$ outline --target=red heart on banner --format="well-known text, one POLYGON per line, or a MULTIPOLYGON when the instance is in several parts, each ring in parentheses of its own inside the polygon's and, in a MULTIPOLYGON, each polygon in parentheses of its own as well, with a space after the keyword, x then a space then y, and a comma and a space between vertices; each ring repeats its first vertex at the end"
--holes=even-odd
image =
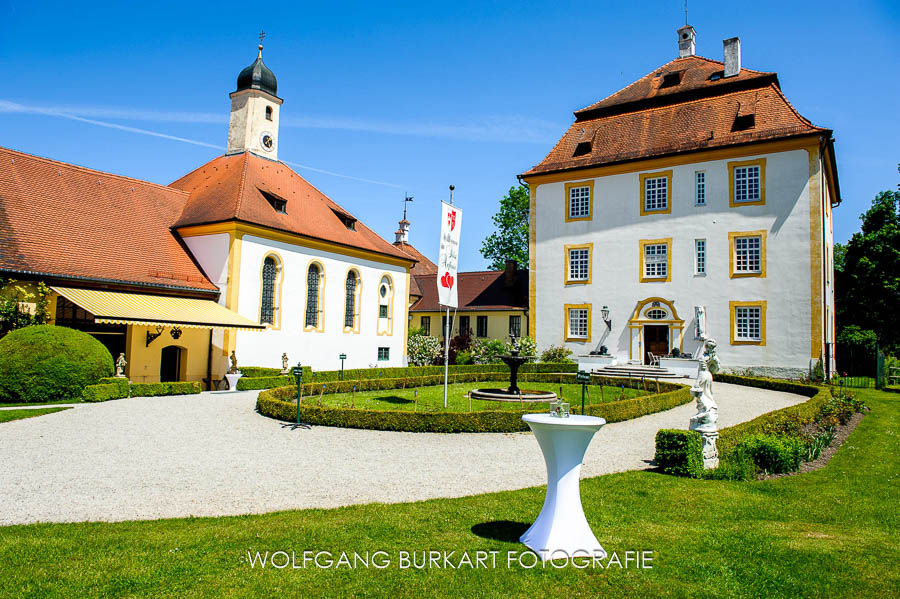
POLYGON ((451 288, 454 283, 454 277, 449 274, 449 272, 445 272, 445 274, 441 277, 440 281, 442 286, 446 288, 451 288))

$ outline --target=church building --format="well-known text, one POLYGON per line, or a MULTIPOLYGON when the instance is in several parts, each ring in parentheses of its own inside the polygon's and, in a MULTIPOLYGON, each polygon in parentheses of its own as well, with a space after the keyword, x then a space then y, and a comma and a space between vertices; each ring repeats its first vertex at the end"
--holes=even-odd
POLYGON ((782 92, 777 74, 743 68, 739 38, 724 40, 724 62, 695 55, 695 30, 687 25, 678 30, 678 57, 607 97, 574 113, 575 121, 541 163, 520 176, 531 188, 529 329, 540 349, 562 342, 575 353, 584 367, 663 366, 684 374, 696 374, 696 363, 686 359, 698 352, 702 337, 715 338, 722 367, 778 376, 806 375, 819 359, 827 360, 834 340, 834 299, 832 209, 841 202, 831 130, 813 124, 793 107, 782 92))
POLYGON ((316 369, 339 369, 343 353, 346 367, 401 366, 405 361, 410 275, 416 259, 384 239, 278 159, 280 108, 276 77, 263 61, 261 45, 256 60, 238 74, 236 90, 232 93, 227 152, 166 186, 58 162, 0 148, 0 206, 5 234, 0 241, 0 276, 33 283, 46 282, 53 291, 49 310, 54 323, 90 331, 116 355, 126 353, 128 376, 134 381, 185 380, 220 380, 228 366, 228 356, 234 351, 241 365, 280 367, 283 355, 316 369))

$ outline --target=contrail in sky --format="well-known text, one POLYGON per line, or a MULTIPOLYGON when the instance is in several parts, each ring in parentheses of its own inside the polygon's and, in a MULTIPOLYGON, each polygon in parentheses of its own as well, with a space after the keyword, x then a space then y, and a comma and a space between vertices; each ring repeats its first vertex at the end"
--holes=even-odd
MULTIPOLYGON (((224 151, 224 146, 163 133, 84 117, 73 114, 54 108, 28 106, 5 100, 0 100, 0 113, 9 112, 36 114, 58 117, 112 129, 141 134, 224 151)), ((392 183, 357 177, 317 168, 285 160, 281 160, 286 164, 310 171, 346 179, 401 189, 409 187, 392 183)))

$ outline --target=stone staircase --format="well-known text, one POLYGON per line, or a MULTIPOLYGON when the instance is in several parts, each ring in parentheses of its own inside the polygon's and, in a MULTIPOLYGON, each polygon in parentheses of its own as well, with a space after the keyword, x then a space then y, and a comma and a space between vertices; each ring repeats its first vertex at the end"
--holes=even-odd
POLYGON ((591 370, 591 374, 603 376, 626 378, 667 379, 673 379, 684 378, 679 375, 667 369, 654 366, 650 366, 638 364, 622 364, 616 365, 599 367, 591 370))

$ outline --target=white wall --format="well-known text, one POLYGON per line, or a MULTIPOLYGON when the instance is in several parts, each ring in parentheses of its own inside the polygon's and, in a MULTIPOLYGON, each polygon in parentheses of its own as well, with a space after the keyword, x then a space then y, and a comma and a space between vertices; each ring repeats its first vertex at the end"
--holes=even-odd
POLYGON ((269 329, 263 332, 238 331, 236 349, 240 365, 280 367, 282 353, 286 351, 292 365, 299 361, 316 369, 340 369, 339 353, 347 353, 345 368, 362 368, 376 364, 380 366, 402 366, 405 352, 405 334, 408 303, 407 274, 403 267, 374 262, 245 235, 242 240, 238 313, 254 321, 259 319, 262 262, 269 252, 276 252, 283 262, 283 287, 280 292, 280 330, 269 329), (322 332, 304 331, 308 264, 315 258, 324 266, 324 328, 322 332), (345 283, 348 270, 353 265, 360 273, 362 286, 360 298, 360 330, 358 334, 344 332, 345 283), (385 273, 392 277, 394 299, 391 312, 393 323, 391 334, 378 335, 378 284, 385 273), (377 362, 378 347, 390 347, 390 361, 377 362))
MULTIPOLYGON (((810 356, 810 317, 809 161, 806 149, 766 155, 766 205, 729 208, 729 160, 718 160, 660 169, 672 169, 671 214, 640 216, 639 176, 643 171, 595 178, 592 221, 565 222, 564 182, 540 184, 536 191, 536 340, 540 349, 564 342, 564 304, 592 303, 591 343, 565 343, 575 354, 585 354, 597 347, 607 329, 600 316, 601 307, 608 304, 613 327, 603 344, 621 359, 628 359, 630 336, 627 324, 639 300, 656 295, 674 301, 678 316, 685 320, 684 350, 691 353, 698 343, 694 340, 694 305, 706 306, 708 334, 719 342, 719 356, 726 367, 786 367, 807 370, 810 356), (767 230, 767 277, 729 279, 729 232, 767 230), (729 301, 761 300, 767 300, 767 345, 730 345, 729 301), (671 282, 639 282, 639 239, 672 238, 671 282), (593 242, 591 285, 564 285, 564 245, 593 242), (694 239, 707 239, 707 276, 694 276, 694 239), (694 206, 694 172, 705 170, 707 206, 694 206)), ((642 352, 634 351, 633 359, 640 359, 642 352)))

